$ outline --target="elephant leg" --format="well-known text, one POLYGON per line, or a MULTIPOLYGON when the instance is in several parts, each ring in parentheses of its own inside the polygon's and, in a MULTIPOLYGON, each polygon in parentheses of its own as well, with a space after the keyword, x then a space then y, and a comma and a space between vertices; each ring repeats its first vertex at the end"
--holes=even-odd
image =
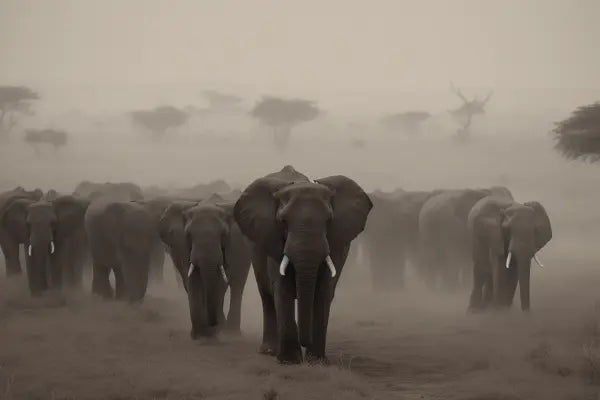
POLYGON ((483 291, 485 283, 488 279, 488 275, 486 271, 487 266, 484 262, 480 260, 476 260, 474 264, 473 273, 473 282, 472 291, 470 297, 469 306, 469 310, 476 311, 482 309, 484 305, 483 296, 483 291))
POLYGON ((141 251, 125 251, 122 253, 120 269, 126 290, 126 298, 130 303, 141 302, 145 296, 147 289, 149 276, 150 258, 148 253, 144 253, 141 251))
POLYGON ((165 253, 164 249, 162 245, 158 245, 152 251, 150 265, 149 278, 150 282, 162 284, 164 281, 164 269, 165 253))
POLYGON ((122 266, 117 266, 112 269, 114 275, 115 281, 115 299, 121 301, 125 301, 128 296, 128 292, 127 283, 124 275, 122 266))
POLYGON ((259 353, 273 356, 277 354, 278 343, 277 334, 277 322, 274 298, 271 294, 267 293, 263 290, 259 290, 262 304, 263 314, 263 328, 262 343, 259 349, 259 353))
POLYGON ((2 240, 2 251, 4 255, 5 259, 6 275, 7 277, 18 276, 22 274, 22 271, 19 252, 20 252, 20 248, 19 244, 14 242, 11 240, 2 240))
POLYGON ((92 293, 100 296, 105 299, 113 299, 113 290, 110 284, 110 280, 109 279, 111 268, 94 261, 93 266, 92 293))
POLYGON ((302 362, 302 353, 298 337, 298 331, 295 318, 295 283, 291 276, 293 274, 289 274, 283 277, 278 277, 274 285, 275 308, 277 324, 278 348, 277 358, 280 363, 287 364, 297 364, 302 362))
POLYGON ((229 332, 236 334, 241 334, 241 318, 242 296, 244 288, 243 286, 241 287, 237 284, 230 286, 230 304, 228 313, 227 317, 226 328, 229 332))

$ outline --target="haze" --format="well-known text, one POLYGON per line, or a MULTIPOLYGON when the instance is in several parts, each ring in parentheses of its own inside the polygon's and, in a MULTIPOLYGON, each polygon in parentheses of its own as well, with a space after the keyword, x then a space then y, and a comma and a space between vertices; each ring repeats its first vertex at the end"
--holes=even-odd
POLYGON ((434 102, 440 108, 447 102, 447 90, 450 79, 466 89, 504 91, 507 99, 500 97, 494 107, 516 107, 513 98, 522 99, 522 89, 538 89, 528 94, 549 104, 546 88, 561 89, 559 98, 546 107, 570 106, 577 101, 586 100, 590 90, 600 90, 600 52, 591 51, 600 32, 596 19, 600 12, 600 4, 595 0, 565 1, 327 1, 280 2, 264 1, 162 1, 152 0, 64 1, 1 0, 0 5, 0 77, 4 80, 67 92, 59 100, 63 108, 84 107, 90 103, 132 106, 136 103, 154 104, 163 101, 193 99, 196 95, 188 86, 217 88, 253 96, 269 93, 318 99, 339 107, 374 108, 373 101, 353 98, 371 95, 383 103, 389 98, 417 107, 434 102), (108 99, 118 89, 131 88, 126 92, 108 99), (142 95, 138 85, 151 86, 142 95), (401 94, 410 91, 411 99, 401 94))

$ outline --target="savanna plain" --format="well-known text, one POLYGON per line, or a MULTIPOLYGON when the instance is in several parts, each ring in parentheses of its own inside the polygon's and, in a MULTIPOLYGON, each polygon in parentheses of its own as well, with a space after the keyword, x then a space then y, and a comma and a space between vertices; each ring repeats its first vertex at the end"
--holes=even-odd
POLYGON ((563 399, 597 399, 600 386, 600 246, 600 193, 597 189, 599 166, 564 161, 552 148, 552 139, 546 133, 551 127, 544 126, 512 132, 499 128, 495 134, 476 136, 472 142, 460 145, 442 137, 419 136, 410 138, 380 134, 366 139, 360 147, 343 138, 319 138, 319 126, 313 127, 314 135, 297 133, 287 151, 274 151, 266 139, 251 137, 218 140, 204 136, 172 136, 153 143, 133 136, 83 133, 62 150, 36 153, 18 141, 1 147, 0 168, 4 185, 71 191, 80 180, 132 181, 142 185, 191 185, 221 178, 242 188, 255 178, 290 164, 312 178, 341 173, 353 178, 367 190, 403 188, 409 190, 506 185, 518 201, 538 200, 545 205, 553 224, 553 239, 539 255, 546 267, 532 266, 532 310, 522 314, 517 301, 509 311, 467 314, 468 288, 454 294, 431 293, 411 278, 406 288, 390 293, 375 293, 371 288, 369 272, 361 262, 345 265, 333 304, 328 339, 329 366, 280 366, 275 359, 257 353, 262 327, 261 306, 254 279, 250 273, 243 300, 242 337, 220 336, 216 341, 190 341, 186 293, 176 285, 174 268, 168 261, 165 286, 151 286, 143 304, 134 306, 93 298, 88 275, 83 293, 52 293, 32 300, 24 278, 0 279, 0 399, 113 399, 460 399, 464 400, 563 399))

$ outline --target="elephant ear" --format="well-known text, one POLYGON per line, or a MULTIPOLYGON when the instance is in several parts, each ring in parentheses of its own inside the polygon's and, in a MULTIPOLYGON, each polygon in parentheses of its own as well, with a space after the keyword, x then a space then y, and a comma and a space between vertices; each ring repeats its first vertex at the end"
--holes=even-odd
POLYGON ((251 241, 265 249, 270 256, 276 259, 280 258, 283 251, 284 240, 282 224, 277 220, 276 215, 279 205, 279 200, 274 197, 274 193, 289 185, 287 181, 272 177, 264 177, 256 180, 247 187, 235 204, 233 211, 234 218, 242 233, 248 237, 251 241))
POLYGON ((536 248, 536 252, 542 248, 551 240, 552 236, 552 232, 551 223, 547 213, 543 206, 539 202, 535 201, 531 201, 523 204, 533 209, 535 214, 535 232, 536 248))
POLYGON ((335 193, 332 199, 333 216, 328 233, 328 239, 331 244, 348 244, 364 230, 368 216, 373 206, 369 197, 357 183, 351 179, 340 175, 317 179, 315 182, 326 186, 335 193))
POLYGON ((161 239, 167 246, 172 247, 176 239, 181 239, 185 234, 185 227, 186 221, 185 212, 197 204, 198 203, 187 201, 183 201, 181 202, 175 202, 169 205, 162 214, 159 220, 158 227, 159 235, 161 239))
POLYGON ((9 232, 12 238, 16 240, 17 243, 25 243, 29 241, 27 223, 28 207, 35 202, 35 200, 19 198, 21 199, 16 199, 9 203, 4 210, 1 216, 4 229, 9 232))
POLYGON ((57 197, 53 202, 57 219, 57 235, 60 237, 68 237, 83 226, 84 217, 90 202, 89 200, 83 198, 75 197, 71 195, 57 197))

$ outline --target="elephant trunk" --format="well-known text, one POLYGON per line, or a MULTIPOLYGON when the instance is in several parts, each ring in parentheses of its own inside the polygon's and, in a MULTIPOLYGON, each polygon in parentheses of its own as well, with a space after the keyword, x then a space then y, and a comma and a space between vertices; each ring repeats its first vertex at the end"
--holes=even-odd
POLYGON ((519 283, 521 306, 522 311, 528 311, 530 307, 530 277, 531 261, 531 257, 527 256, 517 256, 517 263, 518 269, 519 283))
POLYGON ((200 269, 201 273, 204 302, 204 306, 206 315, 206 321, 208 326, 211 327, 218 325, 218 318, 219 310, 217 310, 219 302, 218 299, 218 289, 220 286, 221 274, 218 265, 213 265, 209 266, 204 266, 200 269))
POLYGON ((298 318, 299 336, 300 344, 305 347, 309 346, 312 342, 314 307, 314 302, 319 264, 316 264, 316 268, 314 265, 306 266, 299 265, 296 269, 296 290, 298 302, 298 318))

